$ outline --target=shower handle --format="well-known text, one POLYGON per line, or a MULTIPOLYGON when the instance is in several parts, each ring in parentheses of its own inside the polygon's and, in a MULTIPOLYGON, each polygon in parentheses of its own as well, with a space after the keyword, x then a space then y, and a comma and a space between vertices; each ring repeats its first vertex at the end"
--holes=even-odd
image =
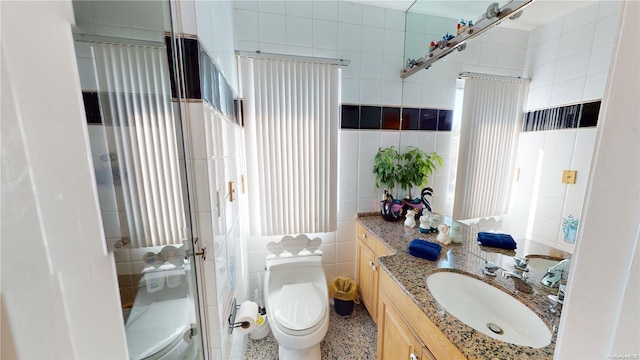
POLYGON ((194 253, 194 256, 201 256, 201 257, 203 261, 206 260, 206 247, 203 247, 201 251, 194 253))

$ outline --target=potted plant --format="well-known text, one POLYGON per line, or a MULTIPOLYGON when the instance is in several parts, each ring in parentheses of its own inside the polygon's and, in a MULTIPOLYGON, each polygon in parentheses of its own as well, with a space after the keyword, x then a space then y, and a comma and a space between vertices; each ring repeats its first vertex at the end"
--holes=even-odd
POLYGON ((385 186, 384 194, 384 198, 381 202, 381 214, 384 219, 390 221, 398 221, 402 216, 402 206, 399 201, 395 200, 392 194, 395 187, 398 182, 398 170, 400 155, 398 151, 393 146, 386 148, 380 148, 374 159, 374 163, 373 172, 376 176, 376 187, 385 186))
POLYGON ((376 176, 376 187, 380 188, 382 185, 392 193, 398 181, 398 170, 400 154, 393 146, 385 148, 380 147, 374 159, 374 163, 373 172, 376 176))
POLYGON ((413 199, 412 192, 415 187, 421 188, 427 184, 429 178, 435 170, 437 166, 443 166, 443 160, 435 151, 428 153, 416 147, 410 147, 409 151, 400 155, 401 159, 398 168, 398 182, 403 190, 408 192, 408 197, 412 202, 417 203, 421 202, 419 198, 413 199))
MULTIPOLYGON (((423 199, 413 199, 411 195, 412 188, 425 186, 428 178, 438 166, 442 166, 443 162, 442 158, 435 152, 427 153, 416 147, 410 147, 409 151, 403 154, 399 152, 393 147, 379 148, 374 160, 373 172, 376 176, 376 187, 384 186, 389 191, 385 190, 385 198, 381 203, 381 211, 384 218, 388 220, 397 220, 402 216, 402 211, 393 209, 394 204, 400 203, 393 198, 392 194, 397 185, 400 185, 403 191, 408 192, 409 203, 412 203, 412 207, 416 207, 421 208, 421 200, 425 199, 424 189, 422 195, 423 199)), ((433 189, 427 187, 429 197, 433 189)), ((397 205, 396 208, 402 207, 397 205)))

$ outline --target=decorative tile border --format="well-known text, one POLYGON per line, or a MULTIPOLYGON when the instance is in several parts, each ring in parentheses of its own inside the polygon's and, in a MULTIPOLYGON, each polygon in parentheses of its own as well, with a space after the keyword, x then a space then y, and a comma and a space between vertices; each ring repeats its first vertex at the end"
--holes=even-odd
POLYGON ((341 129, 404 130, 445 131, 451 131, 453 118, 453 110, 439 109, 391 107, 349 104, 343 104, 341 107, 341 129))
POLYGON ((82 93, 83 99, 86 118, 88 124, 102 124, 102 114, 101 116, 98 94, 97 92, 83 91, 82 93))
MULTIPOLYGON (((233 121, 242 126, 242 100, 237 100, 233 90, 215 64, 204 47, 198 39, 182 37, 176 40, 181 42, 184 86, 181 96, 188 101, 205 101, 233 121)), ((102 124, 102 115, 100 109, 99 96, 98 92, 83 91, 83 100, 88 124, 102 124)), ((171 87, 171 95, 175 100, 179 94, 174 70, 172 53, 173 48, 171 39, 168 35, 165 39, 167 50, 171 87)))
POLYGON ((523 119, 522 128, 522 132, 566 129, 574 128, 593 127, 597 126, 598 118, 601 102, 601 100, 591 102, 533 111, 525 113, 523 119))
MULTIPOLYGON (((236 95, 212 59, 205 47, 199 39, 195 38, 181 37, 175 40, 181 43, 182 52, 180 54, 183 66, 183 70, 184 87, 182 96, 188 100, 203 100, 238 124, 242 125, 242 121, 238 115, 242 112, 237 108, 243 104, 236 102, 236 95)), ((164 38, 167 46, 172 93, 173 98, 177 98, 178 88, 175 82, 175 78, 172 53, 174 48, 171 38, 168 36, 164 38)))

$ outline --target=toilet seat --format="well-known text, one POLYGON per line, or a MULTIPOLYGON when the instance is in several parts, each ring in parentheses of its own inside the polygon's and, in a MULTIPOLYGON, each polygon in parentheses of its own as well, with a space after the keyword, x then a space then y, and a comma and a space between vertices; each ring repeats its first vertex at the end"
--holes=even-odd
POLYGON ((185 298, 153 303, 149 305, 137 308, 132 311, 125 327, 130 359, 145 359, 153 355, 157 355, 167 351, 178 343, 183 337, 183 335, 190 327, 191 320, 189 314, 190 299, 186 297, 185 298))
MULTIPOLYGON (((176 275, 176 271, 164 271, 167 275, 179 277, 171 280, 176 286, 165 286, 160 290, 149 292, 146 285, 147 277, 143 277, 140 281, 135 300, 125 325, 125 330, 130 360, 153 359, 159 359, 181 344, 185 333, 190 331, 191 325, 195 320, 192 299, 187 295, 188 290, 184 270, 179 269, 183 272, 176 275)), ((165 357, 169 359, 176 357, 174 356, 165 357)))
POLYGON ((276 322, 283 331, 292 335, 303 335, 315 331, 315 329, 321 322, 327 310, 322 299, 322 295, 312 282, 284 285, 276 295, 276 300, 271 303, 277 305, 273 308, 273 312, 276 322))

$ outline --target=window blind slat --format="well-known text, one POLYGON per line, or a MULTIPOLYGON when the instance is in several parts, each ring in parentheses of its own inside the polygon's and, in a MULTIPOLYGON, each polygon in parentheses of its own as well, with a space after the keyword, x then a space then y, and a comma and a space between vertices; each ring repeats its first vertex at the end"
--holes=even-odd
POLYGON ((92 44, 96 74, 107 131, 107 142, 111 152, 115 153, 114 170, 121 183, 115 186, 121 233, 131 239, 131 246, 136 248, 172 244, 182 244, 186 234, 175 125, 170 97, 166 53, 165 48, 107 44, 92 44))
POLYGON ((507 211, 513 163, 512 150, 516 146, 519 116, 522 112, 523 101, 528 84, 482 79, 467 79, 465 86, 461 139, 467 139, 468 149, 460 153, 459 164, 459 177, 464 183, 457 187, 455 208, 454 217, 462 219, 502 215, 507 211))
POLYGON ((308 232, 335 231, 335 212, 327 209, 337 209, 335 194, 330 185, 337 182, 335 171, 330 170, 335 164, 337 157, 337 143, 331 139, 337 137, 337 120, 338 93, 337 82, 331 80, 339 71, 334 66, 296 61, 241 58, 241 67, 245 104, 245 129, 248 138, 256 142, 255 148, 250 146, 247 156, 248 174, 250 178, 265 177, 265 181, 249 182, 249 200, 260 207, 260 220, 252 223, 251 233, 258 235, 277 235, 308 232), (269 79, 270 87, 258 87, 258 79, 269 79), (267 167, 260 173, 261 166, 267 167))

